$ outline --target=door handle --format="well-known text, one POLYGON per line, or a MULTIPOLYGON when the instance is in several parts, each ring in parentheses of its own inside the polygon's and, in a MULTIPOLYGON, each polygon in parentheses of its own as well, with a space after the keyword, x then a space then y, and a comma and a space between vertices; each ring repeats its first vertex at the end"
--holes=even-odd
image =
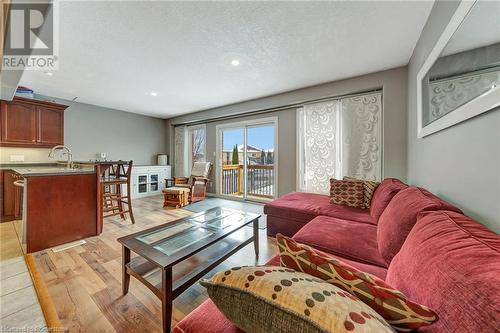
POLYGON ((24 184, 24 180, 17 180, 13 182, 13 185, 19 187, 24 187, 25 183, 24 184))

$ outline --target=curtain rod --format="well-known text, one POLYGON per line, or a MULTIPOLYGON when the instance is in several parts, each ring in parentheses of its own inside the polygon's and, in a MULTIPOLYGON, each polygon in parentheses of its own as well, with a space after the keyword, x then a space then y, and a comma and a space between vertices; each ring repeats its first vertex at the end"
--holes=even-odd
POLYGON ((383 91, 383 88, 372 89, 348 94, 338 95, 309 100, 305 100, 285 105, 269 108, 258 109, 246 111, 239 113, 235 114, 216 117, 206 120, 194 120, 176 124, 173 124, 174 127, 187 125, 191 126, 193 125, 197 125, 238 118, 245 116, 255 115, 262 114, 279 111, 296 107, 299 107, 304 105, 332 100, 354 97, 383 91))

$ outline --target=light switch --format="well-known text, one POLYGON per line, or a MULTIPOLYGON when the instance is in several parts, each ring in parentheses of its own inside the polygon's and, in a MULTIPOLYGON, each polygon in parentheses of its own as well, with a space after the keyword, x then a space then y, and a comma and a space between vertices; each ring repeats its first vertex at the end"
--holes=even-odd
POLYGON ((24 162, 25 160, 25 156, 23 155, 10 155, 10 161, 13 162, 24 162))

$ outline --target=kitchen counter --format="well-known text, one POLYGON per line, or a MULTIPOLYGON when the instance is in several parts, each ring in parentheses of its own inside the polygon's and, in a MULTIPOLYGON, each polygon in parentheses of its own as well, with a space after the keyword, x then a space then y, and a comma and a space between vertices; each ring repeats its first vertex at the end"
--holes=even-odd
POLYGON ((100 209, 99 182, 94 165, 77 165, 77 168, 68 169, 65 162, 60 161, 53 163, 12 163, 0 165, 3 207, 2 212, 2 220, 22 219, 21 227, 22 243, 26 253, 32 253, 85 238, 94 236, 98 234, 101 217, 100 209), (16 184, 23 177, 22 187, 16 184), (6 213, 5 207, 9 208, 6 213))
POLYGON ((2 164, 0 167, 1 170, 10 170, 24 177, 39 176, 50 176, 65 175, 72 174, 70 175, 83 174, 94 174, 96 169, 92 166, 82 166, 75 168, 70 169, 66 168, 65 164, 49 164, 35 163, 33 164, 2 164))

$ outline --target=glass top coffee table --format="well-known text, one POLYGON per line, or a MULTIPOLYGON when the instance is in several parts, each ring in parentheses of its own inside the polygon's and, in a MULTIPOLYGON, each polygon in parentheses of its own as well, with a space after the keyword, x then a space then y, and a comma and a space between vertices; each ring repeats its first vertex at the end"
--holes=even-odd
POLYGON ((215 267, 230 256, 253 241, 255 253, 258 258, 258 220, 261 215, 218 207, 172 222, 141 231, 118 239, 122 246, 122 290, 124 295, 129 292, 130 276, 134 277, 150 289, 162 301, 162 310, 163 332, 170 332, 172 312, 172 301, 179 295, 215 267), (131 251, 139 255, 131 260, 131 251), (246 228, 247 224, 254 228, 246 228))

